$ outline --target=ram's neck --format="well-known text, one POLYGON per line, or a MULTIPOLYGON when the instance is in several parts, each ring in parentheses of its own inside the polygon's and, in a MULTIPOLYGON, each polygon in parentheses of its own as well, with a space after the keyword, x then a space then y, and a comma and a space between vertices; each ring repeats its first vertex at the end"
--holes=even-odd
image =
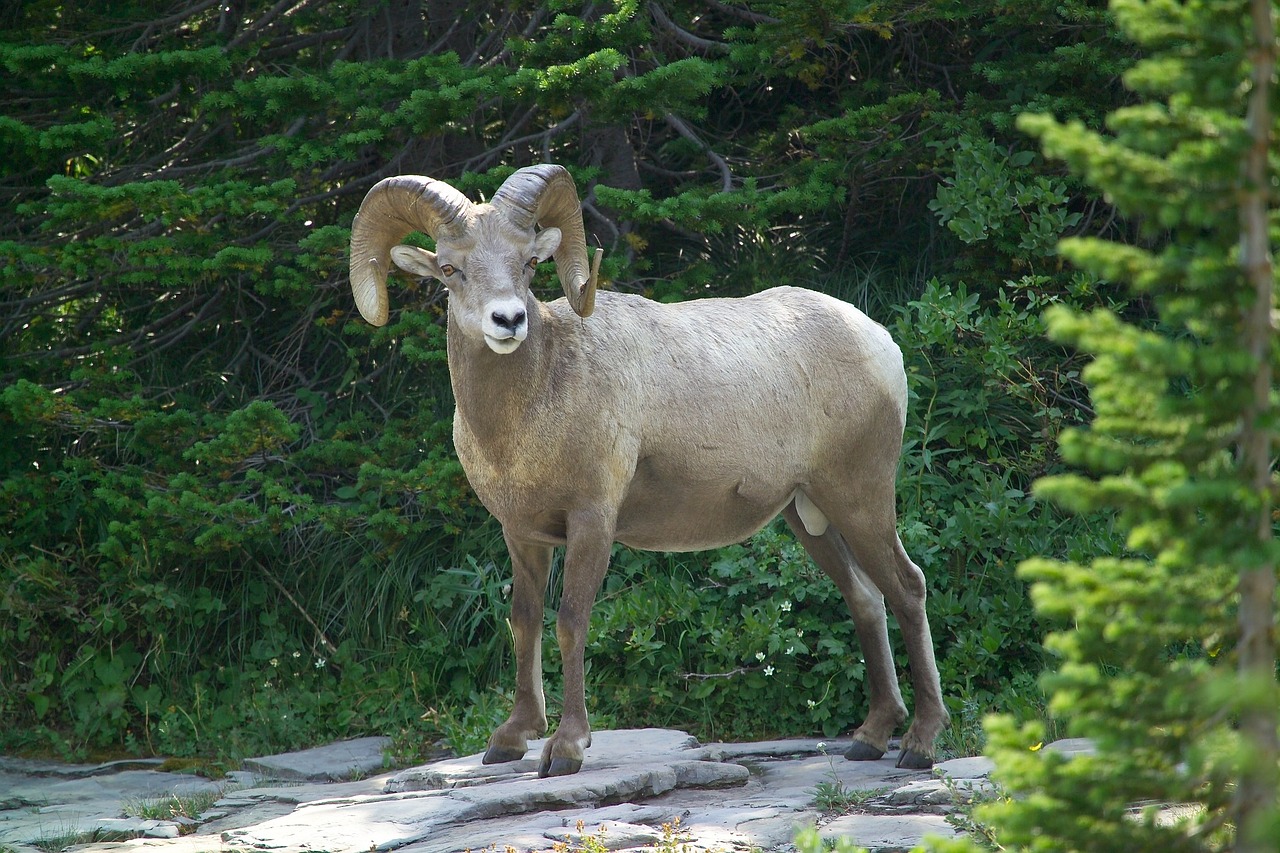
POLYGON ((448 330, 447 343, 450 376, 457 409, 456 416, 464 421, 468 431, 478 441, 499 451, 508 443, 508 438, 532 417, 547 398, 545 391, 549 381, 553 345, 547 325, 550 319, 547 309, 541 303, 531 300, 529 335, 515 352, 504 355, 496 354, 482 342, 460 335, 451 322, 448 330))

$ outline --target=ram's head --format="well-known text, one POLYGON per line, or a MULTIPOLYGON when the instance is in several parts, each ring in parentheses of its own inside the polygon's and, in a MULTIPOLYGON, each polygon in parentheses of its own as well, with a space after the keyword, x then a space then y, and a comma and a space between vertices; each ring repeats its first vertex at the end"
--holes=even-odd
POLYGON ((386 279, 391 263, 412 274, 437 278, 449 289, 451 318, 462 335, 482 340, 497 354, 513 353, 528 334, 529 285, 537 262, 553 256, 563 290, 573 310, 584 318, 592 313, 601 251, 597 249, 589 265, 581 209, 573 179, 563 167, 545 164, 519 169, 506 180, 489 203, 475 204, 446 183, 422 176, 398 176, 382 180, 368 192, 352 224, 350 278, 357 307, 366 321, 381 326, 389 319, 386 279), (425 232, 436 241, 436 252, 399 244, 413 231, 425 232))

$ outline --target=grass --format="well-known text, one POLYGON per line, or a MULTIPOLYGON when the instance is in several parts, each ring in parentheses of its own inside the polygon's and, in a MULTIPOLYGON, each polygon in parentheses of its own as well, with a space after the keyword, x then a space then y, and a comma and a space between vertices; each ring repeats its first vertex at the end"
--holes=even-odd
POLYGON ((985 731, 982 726, 983 709, 971 701, 965 701, 959 713, 952 713, 951 724, 938 735, 937 745, 939 759, 968 757, 982 754, 986 743, 985 731))
POLYGON ((866 789, 855 789, 847 787, 839 780, 819 782, 814 791, 814 804, 824 812, 830 815, 844 815, 861 810, 872 800, 891 790, 885 787, 866 789))
POLYGON ((1009 714, 1019 723, 1034 721, 1041 723, 1045 729, 1045 742, 1049 743, 1067 735, 1064 721, 1053 716, 1047 708, 1047 701, 1038 684, 1017 679, 995 696, 987 695, 982 702, 966 698, 950 708, 951 724, 939 734, 937 741, 938 761, 983 755, 986 745, 985 718, 992 713, 1009 714))
POLYGON ((819 782, 813 790, 815 804, 820 810, 829 815, 838 815, 847 814, 864 808, 870 801, 887 792, 889 788, 854 789, 847 786, 838 777, 832 756, 826 752, 826 743, 819 743, 818 750, 828 758, 830 780, 819 782))
MULTIPOLYGON (((232 787, 228 785, 216 789, 186 793, 173 792, 162 797, 144 798, 127 801, 122 805, 125 816, 146 820, 171 821, 180 817, 194 822, 232 787)), ((142 836, 140 832, 123 832, 103 829, 81 830, 65 827, 42 835, 32 842, 32 846, 47 853, 59 853, 69 847, 81 844, 107 841, 116 842, 142 836)), ((180 834, 188 834, 196 829, 195 823, 179 827, 180 834)), ((0 853, 16 853, 15 847, 0 843, 0 853)))
MULTIPOLYGON (((142 836, 141 833, 125 833, 95 829, 86 831, 65 829, 43 835, 31 842, 32 846, 47 853, 59 853, 71 846, 104 841, 123 841, 142 836)), ((14 848, 1 848, 11 851, 14 848)))
POLYGON ((227 787, 217 789, 184 793, 173 792, 161 797, 136 799, 124 803, 123 809, 126 816, 150 820, 171 820, 178 818, 194 820, 225 795, 227 787))

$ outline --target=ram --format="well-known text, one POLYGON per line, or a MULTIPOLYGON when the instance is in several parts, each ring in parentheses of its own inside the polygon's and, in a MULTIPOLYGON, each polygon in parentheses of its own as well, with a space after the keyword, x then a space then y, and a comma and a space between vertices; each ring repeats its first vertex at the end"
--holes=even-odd
POLYGON ((518 760, 547 729, 541 667, 543 607, 553 548, 564 547, 563 592, 555 628, 563 659, 564 703, 559 727, 542 748, 540 776, 577 773, 591 739, 584 693, 584 653, 589 617, 616 541, 640 550, 683 551, 716 548, 745 539, 780 513, 818 566, 836 583, 852 615, 866 664, 870 707, 845 756, 853 760, 879 760, 908 713, 898 685, 886 622, 886 601, 902 627, 912 675, 916 715, 901 744, 899 767, 930 767, 936 735, 948 724, 926 615, 924 575, 905 552, 896 531, 895 478, 905 419, 907 391, 901 353, 885 329, 845 302, 805 289, 779 287, 746 297, 667 304, 596 288, 601 249, 589 261, 577 187, 563 167, 545 164, 520 169, 485 203, 475 204, 446 183, 420 176, 387 177, 368 192, 352 225, 350 275, 355 301, 365 320, 380 326, 389 319, 386 279, 392 263, 412 275, 437 278, 448 290, 447 358, 456 405, 455 450, 475 493, 501 524, 513 571, 512 621, 517 669, 513 710, 488 741, 485 764, 518 760), (536 265, 552 256, 566 298, 543 303, 529 289, 536 265), (436 252, 398 244, 414 230, 434 237, 436 252))

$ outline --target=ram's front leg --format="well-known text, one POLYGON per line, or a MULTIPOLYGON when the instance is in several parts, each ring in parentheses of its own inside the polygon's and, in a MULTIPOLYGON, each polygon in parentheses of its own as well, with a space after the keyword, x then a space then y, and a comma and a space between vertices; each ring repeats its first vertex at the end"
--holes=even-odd
POLYGON ((493 732, 483 759, 484 765, 519 760, 526 754, 529 740, 541 737, 547 730, 542 678, 541 650, 544 604, 552 550, 546 546, 517 543, 508 536, 506 540, 513 568, 512 608, 511 621, 514 640, 517 673, 514 705, 508 720, 493 732))
POLYGON ((545 745, 540 762, 539 775, 544 777, 575 774, 581 767, 586 749, 591 744, 591 733, 585 702, 585 646, 591 610, 608 565, 615 530, 613 518, 597 512, 584 512, 571 515, 568 519, 563 591, 557 621, 557 635, 562 658, 564 703, 559 727, 545 745))

